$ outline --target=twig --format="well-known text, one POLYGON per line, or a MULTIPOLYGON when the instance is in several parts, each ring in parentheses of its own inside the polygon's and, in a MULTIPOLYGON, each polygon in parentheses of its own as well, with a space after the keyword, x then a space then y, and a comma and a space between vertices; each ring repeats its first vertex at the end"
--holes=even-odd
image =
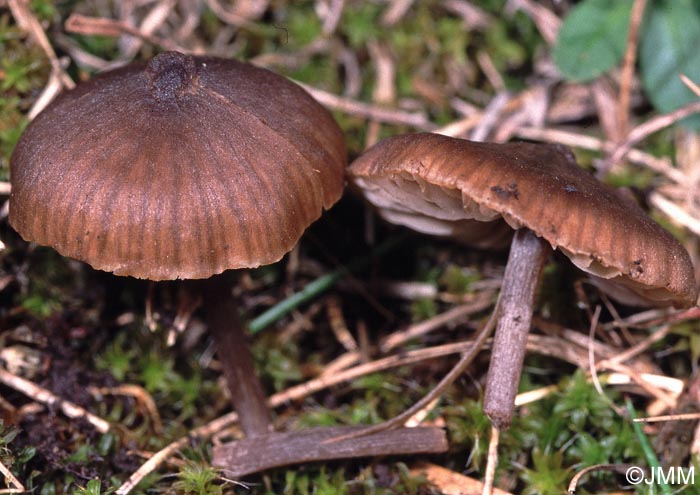
POLYGON ((464 0, 443 0, 442 4, 445 9, 454 13, 462 18, 469 31, 486 30, 493 25, 496 20, 493 16, 477 6, 472 2, 464 0))
POLYGON ((345 0, 332 0, 326 4, 327 6, 325 18, 323 19, 322 30, 325 35, 331 35, 336 29, 342 15, 343 9, 345 4, 345 0))
POLYGON ((469 303, 457 306, 424 321, 412 325, 405 329, 394 332, 390 334, 381 342, 380 347, 381 352, 386 353, 394 349, 407 341, 423 336, 436 329, 463 318, 487 309, 492 303, 492 298, 490 293, 488 296, 469 303))
POLYGON ((148 287, 147 294, 145 300, 145 306, 144 310, 145 314, 144 318, 146 326, 151 332, 155 332, 158 327, 157 318, 158 320, 158 315, 153 312, 154 284, 152 281, 148 283, 148 287))
POLYGON ((13 16, 20 27, 29 33, 30 37, 38 44, 50 62, 51 70, 47 84, 41 94, 32 107, 28 115, 29 119, 31 120, 46 107, 63 88, 71 89, 75 87, 73 80, 67 75, 39 21, 32 12, 28 1, 24 0, 8 0, 8 4, 13 16))
POLYGON ((388 7, 382 12, 381 21, 382 25, 390 27, 397 23, 406 13, 410 8, 414 0, 390 0, 388 7))
POLYGON ((646 3, 646 0, 635 0, 632 8, 629 25, 626 49, 623 65, 620 78, 620 90, 617 108, 617 128, 621 134, 619 135, 625 135, 627 131, 629 115, 629 106, 633 76, 635 67, 635 62, 638 43, 638 35, 641 24, 646 3))
POLYGON ((119 40, 119 46, 120 56, 117 65, 122 65, 123 61, 131 60, 138 52, 142 46, 144 41, 147 37, 159 40, 159 45, 167 50, 177 50, 182 52, 188 51, 173 41, 173 36, 166 36, 155 38, 154 33, 161 28, 172 13, 177 0, 157 0, 149 10, 142 15, 138 15, 135 4, 123 4, 120 10, 120 20, 127 25, 135 24, 136 15, 140 18, 138 26, 135 26, 141 36, 134 36, 124 37, 119 40))
MULTIPOLYGON (((425 462, 419 462, 411 466, 410 473, 421 476, 428 480, 432 485, 436 486, 441 494, 448 495, 463 495, 480 493, 483 488, 483 483, 476 479, 464 475, 441 466, 425 462)), ((492 491, 494 495, 513 495, 501 489, 496 488, 492 491)))
POLYGON ((506 7, 506 12, 511 12, 517 9, 523 10, 534 22, 543 38, 549 45, 553 45, 556 39, 562 22, 557 15, 546 7, 533 0, 509 0, 506 7))
POLYGON ((110 429, 110 424, 105 420, 89 412, 83 408, 69 401, 62 399, 48 390, 37 385, 30 381, 15 375, 0 367, 0 382, 26 395, 35 401, 42 403, 50 407, 59 407, 65 415, 71 418, 82 418, 86 420, 96 428, 101 433, 107 433, 110 429))
MULTIPOLYGON (((669 376, 650 373, 640 373, 639 377, 642 381, 660 389, 670 392, 674 399, 678 398, 682 394, 684 387, 684 383, 681 379, 675 378, 669 376)), ((633 383, 633 379, 629 374, 620 372, 612 372, 605 377, 606 384, 611 385, 624 385, 633 383)))
POLYGON ((477 63, 493 88, 499 93, 503 93, 506 89, 505 81, 499 72, 490 56, 486 50, 479 50, 476 55, 477 63))
POLYGON ((696 96, 700 97, 700 86, 699 86, 687 76, 685 74, 681 73, 678 78, 680 78, 682 83, 686 85, 696 96))
POLYGON ((76 65, 82 68, 86 68, 97 71, 103 71, 107 69, 111 66, 110 62, 89 52, 82 48, 78 42, 72 38, 64 34, 56 33, 54 37, 56 44, 65 52, 66 52, 76 65))
POLYGON ((611 363, 621 363, 629 360, 647 350, 650 346, 664 338, 671 331, 671 325, 664 325, 658 330, 625 351, 598 363, 599 368, 605 367, 611 363))
POLYGON ((482 493, 482 495, 492 495, 496 468, 498 463, 499 429, 492 425, 491 430, 491 435, 488 448, 486 471, 485 470, 484 483, 482 493))
MULTIPOLYGON (((557 336, 548 336, 544 335, 530 334, 527 341, 527 348, 528 352, 534 353, 545 356, 553 357, 570 363, 584 370, 588 370, 586 355, 585 356, 586 345, 584 341, 583 345, 577 341, 574 345, 570 345, 566 337, 562 338, 557 336)), ((600 355, 601 342, 593 343, 596 353, 600 355)), ((538 322, 538 327, 543 327, 538 322)), ((587 338, 584 336, 582 340, 587 338)))
POLYGON ((539 401, 544 398, 555 392, 559 389, 558 385, 552 385, 520 393, 516 397, 514 403, 516 407, 539 401))
POLYGON ((497 120, 501 113, 505 108, 510 98, 508 92, 502 91, 495 96, 489 103, 482 115, 482 118, 470 134, 470 139, 474 141, 481 141, 485 140, 490 132, 496 124, 497 120))
MULTIPOLYGON (((437 358, 459 353, 472 354, 479 345, 480 341, 468 341, 443 345, 403 352, 398 355, 394 355, 347 369, 330 376, 323 375, 274 395, 270 399, 270 405, 275 407, 292 400, 297 400, 339 383, 352 380, 362 376, 388 369, 423 361, 429 359, 437 358)), ((420 407, 413 406, 416 410, 410 409, 411 414, 404 413, 409 417, 426 404, 420 403, 420 407)), ((482 330, 479 339, 485 334, 482 330)))
POLYGON ((163 430, 162 422, 155 403, 152 397, 143 387, 132 384, 124 384, 116 387, 90 387, 90 392, 95 396, 107 395, 120 395, 133 397, 139 403, 144 407, 147 413, 151 418, 153 425, 153 430, 158 434, 162 434, 163 430))
MULTIPOLYGON (((681 380, 665 376, 646 373, 641 373, 640 378, 645 382, 668 391, 677 397, 682 392, 683 384, 681 380)), ((520 406, 539 401, 560 389, 558 385, 551 385, 517 394, 515 401, 515 405, 520 406)), ((608 385, 621 385, 633 383, 633 381, 629 375, 619 372, 615 372, 608 375, 599 375, 600 380, 608 385)), ((685 416, 683 415, 671 415, 667 416, 658 416, 658 418, 664 418, 675 419, 676 416, 685 416)), ((655 418, 650 418, 650 422, 654 422, 655 418)), ((662 421, 666 419, 660 419, 657 421, 662 421)), ((592 377, 587 380, 592 381, 592 377)), ((691 413, 693 416, 697 413, 691 413)))
POLYGON ((13 15, 19 26, 30 34, 30 35, 40 47, 51 63, 52 71, 56 71, 63 86, 69 89, 75 88, 75 84, 72 80, 61 67, 56 54, 49 40, 39 22, 30 10, 29 2, 25 0, 8 0, 8 4, 13 15))
MULTIPOLYGON (((628 317, 615 321, 615 320, 601 325, 601 329, 608 331, 615 328, 622 327, 630 327, 655 326, 660 323, 667 322, 671 319, 676 320, 677 316, 685 313, 688 311, 677 311, 667 308, 656 308, 632 314, 628 317)), ((693 314, 692 319, 700 316, 699 314, 693 314)))
POLYGON ((697 235, 700 235, 700 221, 694 216, 673 202, 657 191, 653 191, 649 197, 649 202, 668 217, 673 222, 687 228, 689 230, 697 235))
POLYGON ((255 7, 247 11, 245 7, 246 3, 250 6, 253 2, 240 2, 236 5, 231 10, 227 10, 220 4, 218 0, 205 0, 206 4, 219 19, 225 23, 239 27, 245 27, 251 29, 255 27, 255 24, 250 19, 258 16, 258 9, 255 7), (244 4, 244 8, 240 8, 240 4, 244 4))
POLYGON ((355 339, 348 329, 341 309, 339 297, 332 296, 328 298, 326 307, 329 324, 338 342, 344 347, 346 351, 355 351, 359 348, 355 339))
MULTIPOLYGON (((326 55, 334 50, 333 43, 328 38, 316 38, 305 45, 291 52, 272 52, 262 53, 249 59, 248 62, 254 65, 265 68, 269 68, 276 65, 281 66, 298 67, 304 62, 315 56, 326 55)), ((347 70, 348 61, 344 60, 346 48, 339 47, 338 62, 344 65, 347 70)), ((346 86, 345 92, 349 91, 346 86)))
MULTIPOLYGON (((523 126, 515 130, 515 135, 522 138, 562 144, 569 146, 609 153, 613 152, 616 145, 610 141, 606 141, 590 136, 554 129, 544 129, 527 126, 523 126)), ((686 184, 688 180, 683 172, 671 166, 670 160, 658 158, 650 154, 634 149, 628 149, 627 158, 632 162, 641 164, 654 171, 662 174, 678 184, 686 184)))
POLYGON ((678 421, 695 421, 700 420, 700 413, 685 413, 683 414, 674 414, 640 418, 634 418, 632 422, 647 423, 659 422, 678 421))
POLYGON ((164 48, 170 50, 184 50, 169 39, 162 39, 151 34, 129 25, 123 22, 107 18, 98 18, 85 16, 81 14, 74 13, 69 16, 65 23, 65 28, 68 32, 86 35, 96 35, 112 37, 118 37, 125 34, 164 48))
POLYGON ((386 430, 399 427, 418 412, 444 393, 447 388, 465 371, 485 344, 494 329, 500 309, 500 303, 497 303, 489 319, 477 336, 469 350, 463 354, 458 362, 442 379, 434 388, 412 406, 398 415, 381 423, 371 426, 365 428, 347 436, 334 438, 332 441, 343 441, 367 435, 371 435, 386 430))
POLYGON ((418 427, 438 405, 440 401, 439 397, 429 403, 422 409, 418 411, 411 417, 405 422, 404 426, 409 428, 418 427))
POLYGON ((615 464, 599 464, 587 467, 578 472, 572 479, 567 489, 567 493, 571 495, 575 494, 579 481, 583 476, 591 472, 600 471, 613 471, 619 473, 623 473, 632 466, 629 465, 615 464))
POLYGON ((610 110, 619 107, 619 92, 616 92, 612 82, 608 78, 600 77, 590 83, 590 89, 592 98, 596 109, 599 125, 604 136, 610 141, 616 143, 620 143, 627 136, 627 130, 623 131, 620 127, 617 113, 610 110))
POLYGON ((392 124, 406 125, 425 131, 430 131, 436 128, 435 124, 431 123, 425 114, 421 112, 414 112, 414 113, 390 109, 358 101, 333 94, 296 81, 293 81, 298 84, 314 97, 318 102, 332 109, 352 115, 371 119, 392 124))
POLYGON ((655 385, 652 385, 649 380, 644 379, 641 373, 639 373, 632 368, 618 363, 609 362, 605 368, 628 375, 632 381, 638 385, 649 394, 664 403, 668 408, 672 409, 677 406, 677 397, 672 396, 661 390, 661 388, 655 385))
POLYGON ((5 478, 6 482, 9 481, 9 484, 12 485, 12 488, 4 490, 0 490, 0 493, 21 493, 26 491, 24 486, 13 474, 0 460, 0 472, 5 478))
POLYGON ((361 355, 360 351, 349 351, 336 358, 324 366, 320 376, 331 376, 338 372, 356 364, 361 359, 361 355))
POLYGON ((616 163, 621 161, 634 145, 650 135, 669 126, 690 115, 700 112, 700 102, 693 102, 676 110, 650 119, 633 129, 629 134, 625 142, 618 146, 612 154, 607 163, 616 163))
POLYGON ((457 137, 464 136, 478 124, 482 117, 482 113, 478 112, 452 122, 444 126, 434 130, 433 132, 439 134, 452 137, 457 137))
MULTIPOLYGON (((396 64, 392 56, 391 51, 386 44, 378 41, 369 41, 367 45, 372 63, 375 69, 375 84, 372 93, 372 99, 373 103, 385 107, 394 103, 396 96, 396 64)), ((365 143, 365 147, 369 147, 375 144, 379 140, 381 125, 378 121, 372 120, 368 125, 365 143)))
POLYGON ((439 297, 438 289, 436 284, 428 282, 389 280, 378 280, 371 285, 377 292, 390 297, 412 301, 422 299, 435 299, 439 297))

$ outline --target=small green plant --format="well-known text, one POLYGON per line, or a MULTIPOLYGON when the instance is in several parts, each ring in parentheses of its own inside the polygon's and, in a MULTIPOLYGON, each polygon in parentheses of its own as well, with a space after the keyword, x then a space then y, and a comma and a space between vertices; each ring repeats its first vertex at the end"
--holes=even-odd
POLYGON ((451 448, 456 449, 469 448, 467 467, 477 470, 485 463, 491 429, 491 425, 488 418, 483 412, 480 402, 472 399, 462 399, 458 403, 446 407, 442 410, 445 417, 451 448))
POLYGON ((114 338, 101 354, 96 357, 95 361, 98 369, 109 371, 118 381, 125 381, 128 372, 133 369, 133 364, 137 356, 137 350, 128 346, 128 332, 121 332, 114 338))
POLYGON ((521 492, 525 495, 557 495, 562 493, 566 493, 566 489, 571 473, 570 469, 566 468, 563 463, 563 453, 558 451, 550 453, 535 449, 532 453, 533 469, 525 469, 521 475, 522 480, 526 483, 526 488, 521 492))
POLYGON ((470 286, 481 278, 479 273, 470 269, 451 264, 443 272, 439 279, 440 284, 444 286, 446 291, 453 294, 464 294, 470 291, 470 286))
POLYGON ((303 376, 300 366, 300 352, 296 345, 290 342, 281 347, 275 344, 273 336, 267 335, 260 339, 253 348, 256 363, 261 372, 261 379, 272 382, 274 390, 279 391, 293 383, 301 380, 303 376))
POLYGON ((419 322, 436 316, 438 312, 438 306, 434 299, 427 298, 421 298, 414 300, 411 304, 411 318, 413 322, 419 322))
POLYGON ((114 489, 110 488, 105 490, 102 489, 102 482, 98 479, 92 479, 83 487, 79 487, 75 492, 76 495, 108 495, 114 492, 114 489))
POLYGON ((180 490, 187 495, 221 495, 223 492, 222 486, 216 483, 221 479, 218 472, 212 467, 206 463, 191 460, 187 460, 178 473, 178 481, 174 482, 172 486, 175 490, 180 490))
POLYGON ((282 494, 287 495, 343 495, 349 492, 348 487, 345 483, 345 474, 342 470, 334 472, 328 472, 322 467, 318 472, 302 472, 288 471, 285 476, 284 488, 282 494))
MULTIPOLYGON (((661 112, 668 112, 698 99, 681 81, 677 75, 684 74, 694 80, 700 79, 700 52, 696 48, 700 42, 700 4, 691 0, 653 0, 648 3, 639 36, 639 72, 645 91, 653 105, 661 112)), ((555 63, 565 78, 574 81, 588 81, 600 76, 619 64, 624 54, 633 0, 584 0, 571 10, 564 20, 553 53, 555 63)), ((700 125, 700 116, 683 120, 685 124, 697 129, 700 125)))

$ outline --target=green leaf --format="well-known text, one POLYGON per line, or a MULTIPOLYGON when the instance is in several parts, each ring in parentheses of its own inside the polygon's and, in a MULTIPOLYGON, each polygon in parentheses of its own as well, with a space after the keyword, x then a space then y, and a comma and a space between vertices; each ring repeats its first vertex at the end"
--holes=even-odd
MULTIPOLYGON (((697 48, 700 44, 700 15, 690 0, 673 0, 672 2, 660 1, 650 4, 651 10, 640 41, 640 70, 643 87, 652 103, 657 110, 664 113, 672 111, 698 99, 678 78, 681 73, 696 81, 700 80, 700 52, 697 48)), ((700 129, 700 115, 683 120, 684 124, 695 129, 700 129)))
POLYGON ((622 59, 625 48, 631 9, 633 0, 585 0, 570 11, 561 27, 553 52, 555 64, 565 78, 575 81, 584 81, 594 79, 614 67, 622 59))

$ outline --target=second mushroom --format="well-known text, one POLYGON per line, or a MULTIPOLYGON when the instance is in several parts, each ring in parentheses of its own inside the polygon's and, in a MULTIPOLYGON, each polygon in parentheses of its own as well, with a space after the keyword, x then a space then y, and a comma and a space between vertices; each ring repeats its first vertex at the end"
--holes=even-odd
POLYGON ((562 146, 525 143, 479 143, 432 134, 412 134, 386 139, 368 150, 349 167, 350 178, 385 219, 423 232, 451 237, 479 247, 492 246, 502 240, 503 220, 515 230, 500 295, 500 313, 494 341, 484 400, 484 410, 498 430, 507 428, 510 424, 532 318, 534 301, 549 245, 567 255, 573 263, 603 285, 624 293, 626 301, 632 298, 656 305, 693 306, 698 298, 690 256, 675 238, 652 220, 637 206, 597 180, 578 166, 570 150, 562 146))

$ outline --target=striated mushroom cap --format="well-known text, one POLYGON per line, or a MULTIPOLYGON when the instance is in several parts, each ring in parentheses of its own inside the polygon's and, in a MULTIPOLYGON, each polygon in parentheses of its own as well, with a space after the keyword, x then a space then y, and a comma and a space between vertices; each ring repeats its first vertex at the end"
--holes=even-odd
POLYGON ((88 263, 98 269, 151 280, 205 278, 231 268, 255 267, 277 261, 296 244, 304 230, 340 197, 343 188, 346 153, 342 133, 330 114, 302 89, 277 74, 237 61, 167 52, 154 57, 148 64, 138 63, 101 75, 60 96, 30 124, 18 143, 11 159, 10 223, 26 240, 53 247, 62 254, 88 263))
POLYGON ((623 198, 576 165, 573 155, 563 146, 524 143, 479 143, 432 134, 412 134, 386 139, 368 150, 351 164, 349 171, 353 181, 388 220, 395 216, 410 224, 409 219, 424 223, 437 219, 448 226, 465 220, 492 221, 502 218, 515 229, 526 227, 562 251, 582 270, 624 287, 654 303, 687 307, 696 304, 698 294, 689 255, 674 237, 651 219, 635 204, 623 198))

